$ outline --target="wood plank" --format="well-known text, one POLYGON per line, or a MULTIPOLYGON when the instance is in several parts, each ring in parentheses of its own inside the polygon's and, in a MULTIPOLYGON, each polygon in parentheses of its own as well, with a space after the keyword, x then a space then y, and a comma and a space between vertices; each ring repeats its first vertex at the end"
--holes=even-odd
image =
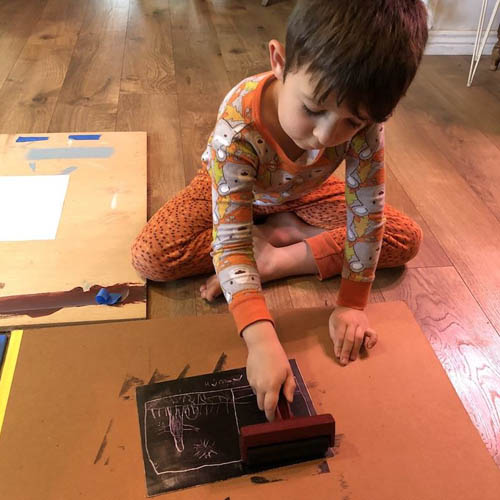
POLYGON ((481 87, 475 85, 470 88, 466 86, 466 74, 469 66, 463 63, 462 56, 448 56, 443 62, 439 56, 425 56, 416 79, 416 84, 422 79, 441 93, 443 98, 447 101, 447 105, 462 116, 462 122, 480 131, 485 135, 495 144, 500 147, 500 126, 498 101, 492 100, 490 93, 481 87))
POLYGON ((247 3, 242 9, 234 9, 231 15, 232 23, 242 42, 242 47, 246 50, 250 63, 248 70, 249 75, 255 74, 270 70, 268 43, 271 39, 276 37, 275 33, 268 33, 262 25, 255 22, 249 23, 247 19, 251 18, 255 20, 256 13, 252 9, 251 3, 247 3))
MULTIPOLYGON (((262 9, 258 2, 244 2, 247 9, 247 17, 251 17, 254 21, 254 25, 257 27, 257 31, 261 34, 261 39, 265 42, 274 39, 279 40, 285 46, 286 28, 288 16, 292 12, 295 2, 291 1, 277 2, 268 9, 262 9)), ((243 11, 240 11, 238 18, 243 19, 243 11)))
POLYGON ((500 330, 500 271, 493 263, 497 261, 500 244, 500 223, 456 170, 445 149, 434 145, 431 138, 433 131, 417 122, 414 115, 401 107, 397 113, 400 126, 392 129, 388 137, 387 155, 394 172, 402 186, 411 198, 457 270, 497 330, 500 330))
POLYGON ((164 96, 157 94, 150 95, 144 94, 121 94, 120 99, 116 126, 117 130, 145 130, 148 134, 148 219, 167 201, 185 186, 185 180, 182 167, 183 159, 181 144, 178 103, 176 96, 164 96))
POLYGON ((263 291, 268 308, 272 311, 289 310, 293 309, 293 305, 288 285, 287 280, 278 280, 263 284, 263 291))
POLYGON ((289 286, 289 291, 294 309, 295 308, 328 307, 333 309, 336 303, 336 299, 340 285, 340 277, 322 281, 312 277, 301 277, 287 278, 289 286))
POLYGON ((121 92, 172 94, 176 92, 176 87, 171 28, 170 12, 164 0, 130 0, 130 7, 121 86, 121 92))
MULTIPOLYGON (((500 221, 500 171, 497 167, 500 163, 500 149, 484 132, 474 125, 471 112, 461 110, 454 106, 450 106, 446 96, 441 90, 419 79, 402 103, 400 110, 396 115, 396 122, 400 111, 410 115, 417 126, 427 129, 429 139, 435 148, 442 149, 446 144, 446 155, 453 164, 455 168, 471 187, 476 194, 500 221), (421 102, 426 102, 427 106, 422 106, 421 102)), ((500 101, 496 104, 492 101, 488 108, 496 110, 496 115, 500 117, 500 101)), ((472 99, 469 104, 472 109, 477 107, 476 102, 472 99)), ((451 61, 446 66, 452 66, 451 61)))
POLYGON ((222 56, 231 86, 234 86, 244 79, 252 74, 251 72, 253 68, 251 60, 245 47, 239 35, 236 33, 218 33, 217 36, 222 56))
POLYGON ((193 32, 176 28, 173 23, 172 35, 177 89, 178 94, 226 94, 231 88, 230 82, 226 72, 226 68, 222 59, 219 45, 214 31, 201 31, 193 32))
POLYGON ((216 123, 218 109, 226 93, 217 93, 215 94, 205 93, 191 94, 178 94, 179 110, 179 117, 182 139, 182 146, 184 163, 183 164, 185 179, 187 184, 192 180, 198 170, 202 167, 201 156, 205 149, 210 135, 216 123))
POLYGON ((202 93, 220 95, 224 96, 231 88, 213 24, 210 18, 208 3, 197 0, 172 0, 169 5, 171 19, 173 46, 177 87, 177 93, 182 94, 195 94, 202 93))
POLYGON ((65 80, 49 127, 50 131, 70 130, 74 131, 115 130, 125 39, 128 15, 128 1, 116 0, 90 0, 89 5, 65 80))
POLYGON ((246 77, 270 69, 269 56, 267 45, 272 38, 279 38, 283 43, 285 36, 285 30, 286 26, 283 20, 291 10, 290 2, 284 2, 272 9, 268 9, 263 12, 260 6, 248 2, 243 5, 239 3, 214 1, 210 3, 210 15, 216 31, 220 46, 223 59, 232 85, 234 85, 246 77), (245 23, 245 19, 252 18, 254 23, 245 23), (250 40, 246 39, 250 35, 250 40))
MULTIPOLYGON (((121 94, 116 126, 118 130, 147 130, 148 138, 148 217, 149 219, 164 203, 184 187, 185 183, 184 173, 182 168, 183 160, 180 132, 178 103, 175 95, 164 96, 159 94, 121 94)), ((157 317, 182 314, 195 314, 194 292, 192 280, 179 280, 172 283, 148 283, 148 317, 157 317)))
POLYGON ((171 19, 172 29, 190 32, 204 32, 213 34, 213 26, 209 14, 209 2, 197 0, 169 0, 169 8, 171 19))
POLYGON ((168 316, 172 316, 193 315, 197 314, 194 290, 194 281, 189 278, 166 283, 152 282, 148 282, 148 318, 158 318, 168 316))
MULTIPOLYGON (((336 304, 336 300, 340 286, 340 276, 321 281, 315 277, 301 276, 287 279, 291 301, 293 308, 302 308, 321 307, 334 308, 336 304)), ((378 285, 374 283, 370 296, 370 303, 382 302, 385 300, 378 289, 378 285)))
POLYGON ((47 0, 28 0, 24 2, 23 9, 19 9, 19 2, 12 0, 0 2, 0 88, 2 87, 8 75, 18 58, 32 31, 34 26, 39 19, 43 10, 47 3, 47 0))
POLYGON ((0 132, 13 133, 22 131, 22 133, 47 131, 52 114, 71 59, 72 54, 87 6, 87 0, 48 0, 45 9, 0 91, 0 132))
POLYGON ((406 301, 432 346, 487 447, 496 462, 500 467, 500 338, 455 269, 451 267, 435 268, 411 269, 391 285, 391 272, 387 270, 380 274, 379 281, 383 295, 387 301, 400 300, 406 301))

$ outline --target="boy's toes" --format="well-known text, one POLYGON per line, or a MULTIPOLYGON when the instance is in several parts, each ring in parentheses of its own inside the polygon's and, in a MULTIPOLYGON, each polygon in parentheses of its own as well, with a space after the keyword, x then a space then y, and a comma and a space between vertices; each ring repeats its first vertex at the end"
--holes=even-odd
POLYGON ((216 275, 214 275, 207 280, 205 284, 200 287, 200 291, 202 298, 208 301, 212 301, 216 297, 222 293, 219 282, 216 275))

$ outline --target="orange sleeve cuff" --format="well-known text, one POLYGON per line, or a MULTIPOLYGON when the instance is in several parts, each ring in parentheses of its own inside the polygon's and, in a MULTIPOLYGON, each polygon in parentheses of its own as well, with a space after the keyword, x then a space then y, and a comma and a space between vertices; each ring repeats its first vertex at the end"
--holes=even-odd
POLYGON ((239 335, 241 336, 243 330, 249 325, 261 320, 267 320, 274 324, 274 321, 268 309, 263 295, 255 293, 248 294, 244 294, 243 297, 236 297, 228 307, 231 312, 235 321, 239 335))
POLYGON ((337 300, 337 305, 362 310, 366 307, 369 298, 372 282, 358 282, 342 278, 341 281, 340 289, 337 300))
POLYGON ((327 230, 315 236, 307 239, 305 241, 310 248, 318 270, 319 279, 322 280, 331 277, 340 273, 343 265, 343 249, 339 247, 339 246, 333 237, 327 230))

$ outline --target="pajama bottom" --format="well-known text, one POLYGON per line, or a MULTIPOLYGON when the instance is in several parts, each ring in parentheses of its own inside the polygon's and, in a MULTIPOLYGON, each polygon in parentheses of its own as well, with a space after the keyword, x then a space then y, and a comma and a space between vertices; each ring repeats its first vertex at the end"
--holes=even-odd
MULTIPOLYGON (((211 255, 212 223, 211 178, 205 170, 201 169, 191 183, 154 214, 137 238, 132 247, 132 261, 135 268, 143 277, 156 281, 167 281, 214 272, 211 255)), ((310 247, 316 263, 320 280, 341 273, 343 262, 343 252, 346 235, 346 210, 344 190, 344 183, 331 175, 318 189, 298 199, 276 206, 253 206, 254 220, 274 213, 291 212, 308 224, 325 229, 323 233, 305 240, 310 247)), ((413 220, 387 204, 383 212, 386 220, 381 251, 377 268, 402 266, 417 254, 422 238, 422 230, 413 220)))

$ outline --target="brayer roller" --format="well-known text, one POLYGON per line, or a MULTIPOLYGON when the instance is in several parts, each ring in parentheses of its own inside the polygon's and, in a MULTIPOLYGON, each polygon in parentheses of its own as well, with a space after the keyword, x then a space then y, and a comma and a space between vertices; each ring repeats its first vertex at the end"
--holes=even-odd
POLYGON ((275 421, 246 426, 240 428, 240 448, 242 461, 249 466, 263 466, 275 464, 296 462, 302 460, 324 457, 328 449, 333 446, 335 433, 335 422, 333 416, 328 414, 300 417, 293 416, 289 405, 282 392, 279 398, 275 421))

